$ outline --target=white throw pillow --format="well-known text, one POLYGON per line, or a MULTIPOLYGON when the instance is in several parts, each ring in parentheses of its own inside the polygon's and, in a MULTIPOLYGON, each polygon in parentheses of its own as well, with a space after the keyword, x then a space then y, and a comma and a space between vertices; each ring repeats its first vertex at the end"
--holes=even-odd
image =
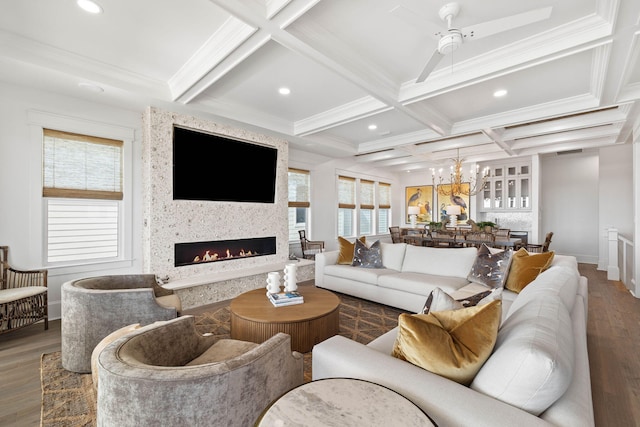
POLYGON ((545 295, 531 301, 512 313, 500 328, 494 351, 475 377, 470 387, 475 390, 538 416, 565 393, 571 382, 574 368, 574 345, 571 318, 566 308, 559 297, 545 295))

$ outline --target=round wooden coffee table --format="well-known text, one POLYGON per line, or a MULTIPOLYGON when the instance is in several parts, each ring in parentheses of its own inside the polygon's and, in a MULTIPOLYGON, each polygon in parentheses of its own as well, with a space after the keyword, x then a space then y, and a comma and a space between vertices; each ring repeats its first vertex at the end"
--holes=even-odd
POLYGON ((332 292, 312 286, 297 289, 304 296, 304 303, 280 307, 274 307, 266 296, 266 289, 262 288, 246 292, 233 299, 230 304, 231 320, 231 338, 258 343, 262 343, 279 332, 288 333, 291 337, 292 350, 304 353, 311 351, 314 345, 334 335, 339 333, 339 298, 332 292))

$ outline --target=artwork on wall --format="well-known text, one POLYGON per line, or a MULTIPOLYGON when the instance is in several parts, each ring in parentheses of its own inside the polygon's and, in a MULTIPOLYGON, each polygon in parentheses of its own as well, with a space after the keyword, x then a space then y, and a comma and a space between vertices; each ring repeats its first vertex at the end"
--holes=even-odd
POLYGON ((417 216, 417 223, 425 224, 432 221, 433 193, 433 185, 423 185, 421 186, 416 186, 406 187, 405 192, 405 204, 406 222, 410 224, 410 218, 408 213, 408 209, 411 205, 419 208, 419 212, 417 216))
MULTIPOLYGON (((449 220, 448 216, 446 212, 446 207, 449 205, 458 205, 461 209, 461 213, 457 216, 458 220, 458 224, 466 224, 466 222, 469 218, 470 204, 470 196, 463 194, 451 195, 451 184, 443 184, 438 185, 437 198, 437 221, 440 222, 447 223, 449 220)), ((461 188, 462 192, 470 193, 470 183, 462 183, 461 188)))

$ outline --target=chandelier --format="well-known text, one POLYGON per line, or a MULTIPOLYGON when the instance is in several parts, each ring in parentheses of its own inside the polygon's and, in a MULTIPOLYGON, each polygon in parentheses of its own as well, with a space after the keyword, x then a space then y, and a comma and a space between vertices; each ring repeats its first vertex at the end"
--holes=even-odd
POLYGON ((470 174, 467 180, 462 171, 462 164, 464 160, 459 158, 459 149, 457 149, 457 158, 451 159, 454 163, 450 168, 450 173, 449 182, 445 182, 445 178, 442 173, 442 168, 438 170, 438 176, 436 179, 436 170, 431 167, 433 185, 436 186, 437 180, 437 191, 439 195, 452 197, 461 195, 470 196, 478 194, 484 187, 489 176, 489 168, 485 167, 480 173, 479 165, 476 165, 470 169, 470 174))

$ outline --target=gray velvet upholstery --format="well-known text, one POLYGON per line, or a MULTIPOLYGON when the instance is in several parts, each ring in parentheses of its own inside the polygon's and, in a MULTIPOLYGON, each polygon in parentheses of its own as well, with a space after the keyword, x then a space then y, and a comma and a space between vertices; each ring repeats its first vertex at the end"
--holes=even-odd
POLYGON ((214 337, 201 335, 196 330, 193 316, 183 316, 176 319, 145 326, 107 345, 98 357, 98 385, 97 426, 234 426, 243 427, 252 426, 265 408, 282 394, 303 383, 303 359, 301 354, 291 351, 290 335, 280 333, 240 355, 225 361, 189 366, 183 366, 207 350, 215 341, 214 337))
POLYGON ((61 338, 62 364, 65 369, 75 372, 86 373, 91 372, 91 354, 96 345, 110 333, 125 326, 136 323, 146 325, 159 320, 166 320, 174 318, 178 315, 180 307, 165 307, 159 304, 156 298, 170 295, 174 293, 157 285, 155 274, 140 274, 138 275, 124 275, 102 276, 69 281, 62 285, 61 316, 61 338))

